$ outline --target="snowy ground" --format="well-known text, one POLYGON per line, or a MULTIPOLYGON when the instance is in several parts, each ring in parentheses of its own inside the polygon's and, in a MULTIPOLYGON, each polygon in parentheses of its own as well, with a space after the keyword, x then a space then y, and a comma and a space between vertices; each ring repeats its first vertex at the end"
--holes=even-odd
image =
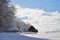
POLYGON ((60 40, 60 32, 56 32, 48 33, 40 33, 42 32, 35 34, 24 34, 23 32, 22 36, 23 35, 31 37, 40 38, 47 38, 51 40, 60 40))
POLYGON ((25 36, 24 35, 20 35, 17 33, 0 33, 0 40, 47 40, 49 39, 41 38, 37 38, 25 36))
POLYGON ((0 40, 60 40, 60 32, 47 33, 36 33, 38 34, 31 33, 33 34, 25 33, 21 33, 17 32, 19 33, 0 33, 0 40))

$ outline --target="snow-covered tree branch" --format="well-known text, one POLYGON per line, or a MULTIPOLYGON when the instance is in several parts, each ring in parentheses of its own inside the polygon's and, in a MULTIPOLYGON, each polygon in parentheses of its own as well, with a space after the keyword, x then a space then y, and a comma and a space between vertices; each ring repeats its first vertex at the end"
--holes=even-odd
POLYGON ((0 0, 0 31, 5 31, 12 27, 12 24, 14 16, 14 10, 15 10, 13 6, 9 6, 9 0, 0 0))

